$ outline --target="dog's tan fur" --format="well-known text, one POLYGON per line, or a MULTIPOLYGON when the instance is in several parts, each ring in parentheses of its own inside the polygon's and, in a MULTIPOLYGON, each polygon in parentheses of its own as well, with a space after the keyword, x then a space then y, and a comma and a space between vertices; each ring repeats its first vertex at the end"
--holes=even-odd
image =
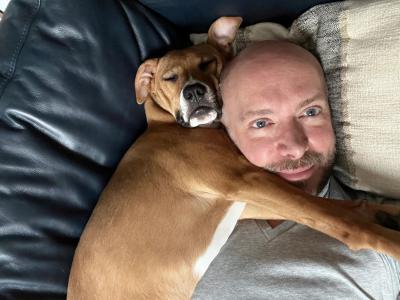
MULTIPOLYGON (((111 180, 102 195, 84 231, 74 258, 68 289, 68 299, 152 299, 189 299, 200 277, 194 271, 194 264, 207 248, 219 223, 233 203, 239 200, 248 203, 241 218, 288 219, 309 226, 343 242, 353 249, 373 249, 400 258, 400 235, 396 232, 382 227, 374 223, 373 214, 377 207, 365 206, 352 202, 323 199, 306 194, 278 177, 250 164, 232 143, 223 129, 198 128, 189 130, 178 125, 174 117, 179 108, 179 92, 189 75, 210 85, 217 89, 219 75, 223 66, 231 36, 216 36, 209 33, 214 45, 206 44, 168 53, 164 58, 148 60, 139 68, 135 84, 138 102, 144 102, 149 128, 134 144, 124 156, 111 180), (180 75, 175 83, 163 80, 163 76, 175 68, 180 75), (197 68, 200 61, 212 57, 214 62, 201 72, 197 68)), ((399 213, 398 207, 386 207, 387 211, 399 213)), ((241 21, 233 20, 237 29, 241 21)))

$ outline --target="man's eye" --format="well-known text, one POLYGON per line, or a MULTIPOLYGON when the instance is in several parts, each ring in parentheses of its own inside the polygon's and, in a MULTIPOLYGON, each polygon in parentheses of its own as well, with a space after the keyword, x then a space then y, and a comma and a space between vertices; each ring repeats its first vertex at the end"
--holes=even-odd
POLYGON ((313 107, 308 109, 304 112, 304 116, 311 117, 319 115, 321 111, 321 109, 317 107, 313 107))
POLYGON ((267 121, 269 120, 261 119, 259 119, 252 123, 251 127, 256 128, 263 128, 269 125, 271 123, 267 121))

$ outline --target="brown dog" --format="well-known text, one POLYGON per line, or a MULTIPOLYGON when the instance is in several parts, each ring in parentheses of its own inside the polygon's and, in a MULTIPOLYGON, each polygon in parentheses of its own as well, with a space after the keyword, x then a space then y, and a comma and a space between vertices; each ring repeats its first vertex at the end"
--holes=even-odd
MULTIPOLYGON (((197 283, 232 231, 239 218, 288 219, 304 224, 340 240, 353 249, 373 249, 400 258, 400 234, 376 224, 374 220, 375 208, 351 202, 322 199, 306 194, 274 175, 252 165, 240 154, 223 129, 200 128, 192 129, 183 128, 177 122, 187 127, 206 125, 217 121, 220 113, 217 92, 219 75, 229 51, 229 47, 241 22, 241 18, 221 18, 214 23, 209 32, 209 44, 197 45, 185 50, 173 51, 162 58, 148 60, 141 65, 137 73, 135 84, 138 103, 144 103, 148 122, 148 129, 127 152, 101 197, 85 229, 75 254, 68 289, 68 299, 189 299, 197 283)), ((398 213, 399 209, 394 207, 386 209, 398 213)))

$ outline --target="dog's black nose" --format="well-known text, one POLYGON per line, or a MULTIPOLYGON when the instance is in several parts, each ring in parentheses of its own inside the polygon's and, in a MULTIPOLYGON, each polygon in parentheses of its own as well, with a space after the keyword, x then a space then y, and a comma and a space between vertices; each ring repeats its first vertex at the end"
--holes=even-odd
POLYGON ((185 99, 191 102, 200 102, 203 98, 206 92, 206 88, 203 84, 199 83, 195 83, 186 86, 183 91, 183 95, 185 99))

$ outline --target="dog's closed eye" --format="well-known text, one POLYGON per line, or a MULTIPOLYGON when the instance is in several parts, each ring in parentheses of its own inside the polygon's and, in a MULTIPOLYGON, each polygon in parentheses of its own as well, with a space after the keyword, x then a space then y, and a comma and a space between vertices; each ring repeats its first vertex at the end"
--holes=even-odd
POLYGON ((178 79, 178 75, 174 73, 168 73, 166 74, 161 78, 165 81, 176 82, 178 79))

